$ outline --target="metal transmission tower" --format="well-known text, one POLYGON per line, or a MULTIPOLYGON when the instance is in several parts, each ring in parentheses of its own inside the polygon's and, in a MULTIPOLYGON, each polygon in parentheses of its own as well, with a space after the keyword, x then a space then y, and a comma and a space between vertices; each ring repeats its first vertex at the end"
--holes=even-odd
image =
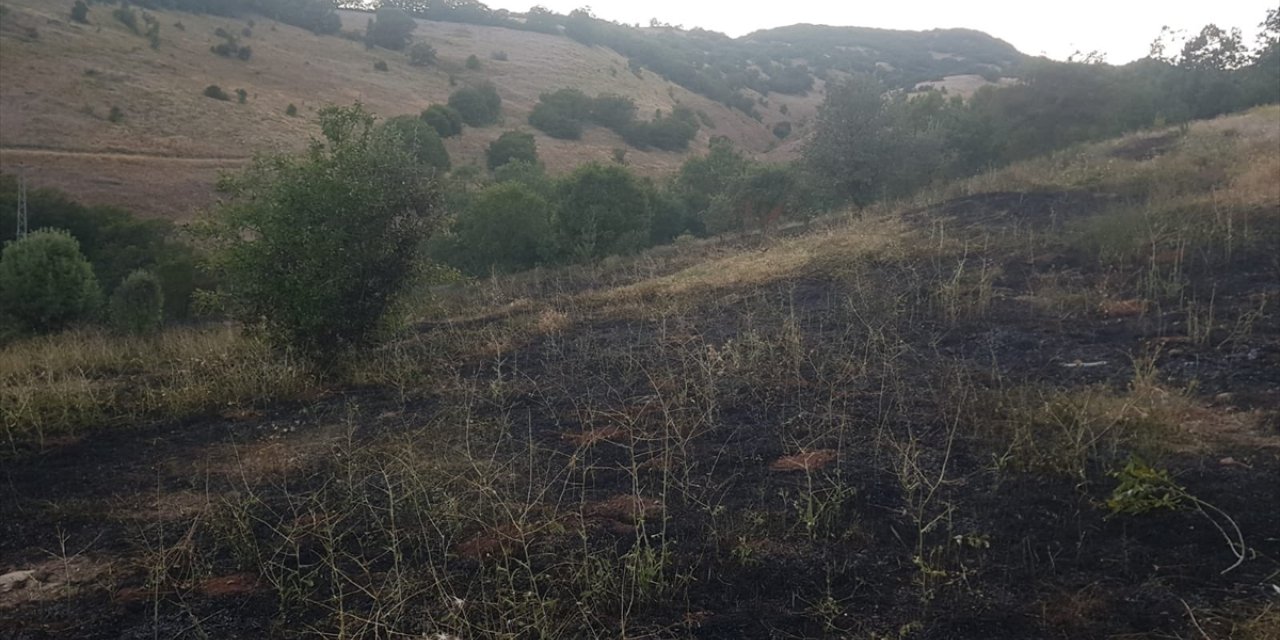
POLYGON ((17 216, 16 239, 20 240, 26 236, 28 232, 28 216, 27 195, 26 180, 25 173, 20 168, 19 173, 19 191, 17 209, 17 216))

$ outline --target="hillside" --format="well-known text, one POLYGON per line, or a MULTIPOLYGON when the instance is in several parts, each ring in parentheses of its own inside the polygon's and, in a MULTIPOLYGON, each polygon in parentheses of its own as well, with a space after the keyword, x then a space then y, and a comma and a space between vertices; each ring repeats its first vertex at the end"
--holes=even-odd
POLYGON ((421 291, 392 341, 325 380, 228 323, 175 326, 154 337, 125 338, 88 329, 29 339, 0 352, 0 636, 27 637, 779 638, 991 639, 1144 637, 1275 640, 1280 543, 1280 261, 1280 108, 1272 107, 1060 151, 860 212, 831 215, 785 237, 742 236, 683 242, 599 263, 533 271, 421 291))
MULTIPOLYGON (((404 54, 378 49, 338 36, 318 36, 302 29, 261 19, 243 43, 254 50, 248 62, 211 54, 219 27, 238 35, 249 21, 168 11, 153 11, 161 26, 158 49, 111 17, 109 6, 94 6, 88 26, 71 23, 62 4, 38 0, 5 0, 0 36, 0 171, 25 166, 34 184, 61 188, 86 201, 127 206, 145 215, 182 219, 213 200, 212 186, 219 172, 239 166, 254 153, 299 150, 316 131, 313 116, 321 105, 360 101, 382 116, 416 114, 430 104, 445 101, 455 87, 485 81, 495 82, 504 101, 502 122, 446 141, 455 165, 481 161, 485 146, 506 129, 532 130, 525 121, 540 93, 571 86, 589 93, 614 92, 634 98, 642 117, 683 104, 705 115, 705 123, 687 154, 628 148, 627 161, 639 173, 656 176, 671 172, 690 153, 698 153, 712 136, 726 136, 751 154, 778 160, 791 158, 822 98, 821 79, 808 91, 762 95, 744 88, 761 120, 662 79, 647 68, 632 74, 626 58, 606 46, 588 46, 565 36, 480 25, 420 21, 413 38, 435 46, 441 62, 432 68, 410 67, 404 54), (212 101, 201 93, 210 84, 247 91, 246 103, 212 101), (796 126, 788 141, 779 142, 770 127, 785 120, 796 126), (480 70, 467 70, 462 63, 472 54, 482 62, 480 70), (301 109, 298 118, 284 115, 289 103, 301 109), (387 61, 388 72, 373 69, 377 60, 387 61), (118 122, 109 121, 113 107, 119 107, 118 122), (494 60, 494 52, 506 52, 507 60, 494 60)), ((870 30, 836 30, 813 42, 815 47, 835 53, 831 60, 810 62, 815 72, 841 74, 870 59, 872 68, 903 69, 905 86, 924 79, 921 55, 935 63, 935 76, 1007 69, 1020 54, 981 34, 908 34, 870 30), (854 43, 840 52, 842 37, 854 43)), ((561 141, 537 133, 539 154, 554 173, 590 160, 609 161, 615 148, 627 147, 617 135, 596 126, 579 141, 561 141)), ((784 29, 731 41, 730 50, 803 63, 803 57, 779 55, 777 47, 797 47, 797 54, 812 55, 816 49, 799 50, 804 38, 784 29)), ((343 29, 362 33, 369 14, 342 11, 343 29)), ((704 32, 670 36, 697 50, 704 32)))

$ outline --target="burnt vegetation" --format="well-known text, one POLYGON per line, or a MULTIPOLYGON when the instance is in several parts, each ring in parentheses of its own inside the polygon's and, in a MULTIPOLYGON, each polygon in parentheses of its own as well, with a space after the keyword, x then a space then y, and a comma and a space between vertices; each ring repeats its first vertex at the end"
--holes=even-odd
MULTIPOLYGON (((361 105, 321 108, 306 151, 259 156, 221 181, 219 202, 186 229, 79 202, 48 188, 28 193, 35 233, 15 238, 18 179, 0 181, 0 635, 19 637, 660 638, 1275 638, 1280 539, 1280 246, 1280 11, 1268 13, 1258 48, 1212 25, 1177 46, 1164 34, 1149 58, 1126 66, 1027 59, 1006 44, 973 32, 902 33, 799 25, 737 39, 656 24, 647 30, 539 9, 517 17, 471 2, 384 1, 359 39, 390 59, 462 68, 412 36, 415 18, 544 31, 617 50, 643 69, 753 114, 768 93, 824 92, 814 120, 769 120, 774 137, 801 150, 793 163, 763 163, 721 136, 704 136, 710 119, 685 106, 642 114, 631 97, 564 88, 541 95, 526 124, 504 116, 502 86, 466 79, 445 104, 381 120, 361 105), (539 162, 548 145, 602 134, 631 145, 557 176, 539 162), (933 75, 1016 70, 1019 83, 982 88, 970 98, 901 90, 933 75), (673 176, 645 178, 630 163, 695 147, 673 176), (865 51, 892 51, 904 62, 889 70, 862 64, 865 51), (467 143, 485 149, 483 165, 449 158, 467 143), (920 50, 968 50, 965 60, 918 55, 920 50)), ((174 0, 135 6, 285 17, 327 33, 332 3, 174 0)))

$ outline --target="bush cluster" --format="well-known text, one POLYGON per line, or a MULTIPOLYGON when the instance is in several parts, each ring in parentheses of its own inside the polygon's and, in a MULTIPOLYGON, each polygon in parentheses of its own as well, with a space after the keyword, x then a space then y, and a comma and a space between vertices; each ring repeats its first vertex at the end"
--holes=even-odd
POLYGON ((489 146, 486 151, 487 164, 490 170, 495 170, 502 166, 515 161, 522 161, 532 163, 537 161, 536 144, 533 135, 522 132, 510 131, 502 134, 493 142, 489 146))
POLYGON ((474 87, 468 87, 457 90, 449 97, 448 106, 456 111, 466 125, 474 127, 481 127, 496 123, 501 115, 502 100, 498 94, 495 86, 490 83, 485 83, 474 87))
POLYGON ((420 117, 405 115, 391 118, 380 125, 382 131, 395 137, 401 142, 402 147, 416 162, 443 172, 448 171, 451 167, 449 155, 437 131, 420 117))
POLYGON ((420 118, 435 130, 442 139, 462 134, 464 124, 461 115, 454 109, 448 105, 433 104, 421 113, 420 118))
POLYGON ((636 106, 631 98, 614 94, 600 94, 593 99, 577 89, 567 88, 543 94, 529 116, 529 124, 554 138, 575 140, 580 138, 586 123, 593 123, 614 130, 631 146, 642 149, 652 147, 664 150, 684 150, 697 132, 700 125, 697 115, 685 107, 678 107, 669 115, 664 116, 660 111, 651 122, 636 121, 636 106))

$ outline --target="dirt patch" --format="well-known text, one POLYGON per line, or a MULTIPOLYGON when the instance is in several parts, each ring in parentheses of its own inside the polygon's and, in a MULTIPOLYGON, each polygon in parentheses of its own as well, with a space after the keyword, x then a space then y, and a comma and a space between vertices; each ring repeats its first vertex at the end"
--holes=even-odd
POLYGON ((783 472, 801 471, 808 472, 819 470, 828 466, 837 459, 837 454, 834 450, 827 449, 804 451, 799 453, 781 457, 769 465, 770 471, 783 472))
POLYGON ((0 572, 0 610, 28 604, 51 601, 74 596, 84 588, 100 586, 112 570, 111 564, 85 556, 75 556, 68 558, 54 558, 19 569, 0 572))
POLYGON ((930 226, 943 222, 968 227, 983 227, 996 228, 1020 225, 1028 225, 1040 227, 1052 226, 1064 220, 1097 213, 1113 205, 1117 200, 1116 196, 1086 191, 1050 191, 1046 192, 1001 192, 985 193, 957 198, 938 204, 905 212, 903 218, 918 226, 930 226))

